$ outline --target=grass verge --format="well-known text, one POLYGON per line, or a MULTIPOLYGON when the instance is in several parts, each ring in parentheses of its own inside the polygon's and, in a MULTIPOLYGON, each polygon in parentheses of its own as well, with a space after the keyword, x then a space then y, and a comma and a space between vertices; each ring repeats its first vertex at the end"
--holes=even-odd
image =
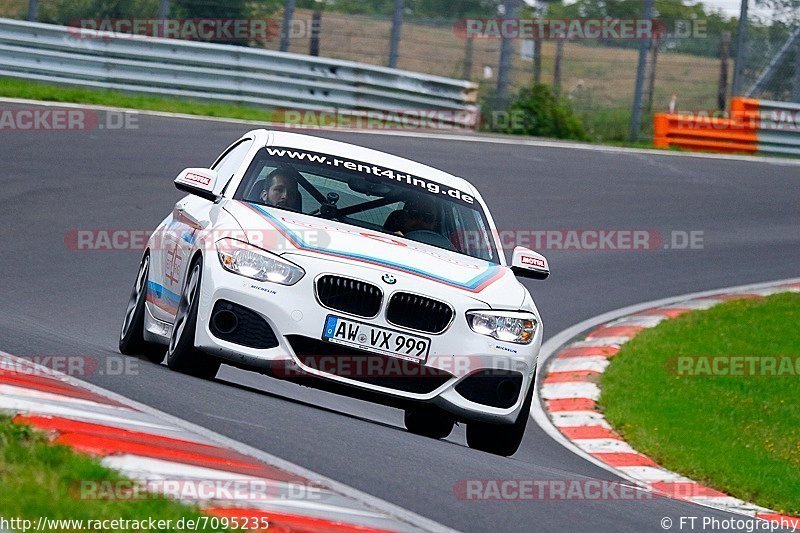
MULTIPOLYGON (((98 461, 88 456, 78 454, 64 446, 50 444, 44 435, 26 426, 13 424, 8 416, 0 416, 0 516, 8 520, 16 518, 32 520, 35 525, 39 517, 47 517, 51 519, 82 520, 126 519, 131 520, 171 520, 174 525, 181 519, 198 519, 201 515, 197 509, 162 497, 153 496, 142 499, 81 499, 80 481, 111 483, 125 480, 120 475, 100 465, 98 461)), ((51 530, 57 531, 80 530, 73 524, 59 528, 51 524, 51 530)), ((108 531, 131 531, 131 528, 103 527, 108 531)), ((205 531, 222 531, 218 529, 199 529, 205 531)), ((174 527, 163 531, 180 531, 174 527)))
POLYGON ((35 100, 88 104, 146 110, 261 121, 272 121, 275 116, 272 110, 221 103, 208 103, 188 99, 168 98, 129 94, 117 91, 62 86, 8 78, 0 78, 0 97, 19 98, 35 100))
MULTIPOLYGON (((0 77, 0 97, 17 98, 45 101, 85 104, 205 116, 281 123, 284 119, 280 111, 230 104, 200 102, 196 100, 130 94, 119 91, 64 86, 0 77)), ((609 114, 614 116, 615 120, 607 120, 607 116, 603 115, 603 119, 589 123, 591 139, 594 143, 643 148, 653 148, 649 141, 634 143, 627 142, 627 119, 624 111, 616 110, 609 114)))
POLYGON ((609 421, 635 449, 646 454, 665 467, 739 498, 785 513, 800 515, 800 330, 800 294, 781 294, 761 299, 731 301, 704 311, 691 312, 642 332, 624 345, 602 377, 601 407, 609 421), (716 375, 711 357, 703 359, 712 363, 711 372, 697 359, 691 361, 677 356, 768 356, 777 362, 778 375, 769 375, 769 369, 759 375, 716 375), (789 357, 792 367, 785 367, 775 356, 789 357))

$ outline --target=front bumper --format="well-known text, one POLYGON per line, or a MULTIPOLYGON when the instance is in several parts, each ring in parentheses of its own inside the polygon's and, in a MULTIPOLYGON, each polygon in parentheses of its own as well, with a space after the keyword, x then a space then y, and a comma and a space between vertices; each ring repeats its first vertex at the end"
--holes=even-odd
MULTIPOLYGON (((465 311, 490 307, 464 292, 420 277, 394 272, 397 283, 390 286, 380 281, 385 269, 318 258, 294 256, 290 259, 305 269, 306 275, 292 287, 249 279, 224 270, 214 255, 205 257, 195 342, 197 347, 235 366, 255 370, 299 383, 401 407, 422 403, 433 404, 449 412, 458 420, 476 420, 499 423, 512 423, 517 417, 528 389, 532 385, 542 336, 541 326, 537 329, 533 342, 528 345, 506 343, 474 333, 466 322, 465 311), (309 348, 298 350, 298 346, 341 347, 320 341, 327 315, 334 315, 429 338, 431 342, 428 358, 423 365, 410 364, 385 356, 372 356, 384 361, 383 365, 358 364, 338 358, 332 365, 330 358, 323 364, 309 358, 309 348), (389 324, 383 315, 390 293, 399 290, 426 294, 449 303, 455 308, 455 319, 442 334, 429 334, 389 324), (324 308, 315 297, 314 279, 325 273, 349 277, 370 282, 384 290, 384 298, 378 316, 368 319, 324 308), (272 348, 257 349, 224 340, 212 334, 211 317, 215 302, 225 300, 253 311, 262 317, 273 331, 278 345, 272 348), (481 386, 475 387, 475 376, 486 377, 487 372, 507 394, 510 386, 502 377, 520 375, 515 396, 498 407, 474 400, 486 398, 475 390, 486 392, 491 381, 481 381, 481 386), (421 374, 437 376, 436 386, 420 389, 409 382, 375 379, 372 373, 390 372, 398 380, 419 378, 421 374)), ((351 357, 363 357, 368 354, 356 352, 351 357)))

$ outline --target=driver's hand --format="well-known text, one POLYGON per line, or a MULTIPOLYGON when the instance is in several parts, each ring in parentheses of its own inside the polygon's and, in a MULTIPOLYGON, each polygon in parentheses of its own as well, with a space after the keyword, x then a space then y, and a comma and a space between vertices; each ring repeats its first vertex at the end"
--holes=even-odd
POLYGON ((404 236, 403 232, 398 230, 399 231, 395 231, 393 234, 401 237, 405 237, 404 236))

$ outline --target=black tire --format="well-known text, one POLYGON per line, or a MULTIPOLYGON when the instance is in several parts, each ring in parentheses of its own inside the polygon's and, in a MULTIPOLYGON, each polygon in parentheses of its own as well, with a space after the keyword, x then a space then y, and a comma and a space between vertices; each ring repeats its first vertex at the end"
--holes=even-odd
POLYGON ((197 349, 194 344, 195 333, 197 324, 198 303, 202 277, 202 259, 198 258, 192 263, 187 274, 182 291, 167 351, 167 365, 170 369, 183 373, 205 379, 213 379, 219 370, 220 361, 197 349))
POLYGON ((471 448, 506 457, 513 455, 518 450, 524 435, 529 417, 532 400, 534 385, 532 381, 518 417, 513 424, 495 424, 480 422, 468 422, 466 430, 466 439, 469 446, 471 448))
POLYGON ((166 348, 156 343, 147 342, 144 338, 145 314, 145 308, 150 261, 149 255, 147 252, 142 259, 126 310, 119 338, 119 350, 123 355, 142 356, 155 363, 160 363, 164 358, 166 348))
POLYGON ((454 424, 454 420, 452 416, 439 408, 433 407, 415 410, 406 410, 404 420, 405 426, 409 432, 430 438, 439 439, 446 438, 452 431, 454 424))

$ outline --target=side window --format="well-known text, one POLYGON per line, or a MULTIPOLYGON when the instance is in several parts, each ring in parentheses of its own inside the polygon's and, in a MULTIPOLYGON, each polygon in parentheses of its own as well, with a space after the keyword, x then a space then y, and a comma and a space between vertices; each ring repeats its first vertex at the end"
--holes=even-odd
POLYGON ((455 226, 454 230, 450 233, 451 240, 457 248, 463 253, 489 261, 494 261, 492 255, 491 248, 487 248, 492 241, 492 237, 482 217, 474 210, 452 206, 451 208, 455 226))
POLYGON ((218 183, 223 184, 227 184, 231 178, 240 167, 252 144, 252 140, 246 139, 229 150, 211 169, 218 171, 219 179, 218 183))

